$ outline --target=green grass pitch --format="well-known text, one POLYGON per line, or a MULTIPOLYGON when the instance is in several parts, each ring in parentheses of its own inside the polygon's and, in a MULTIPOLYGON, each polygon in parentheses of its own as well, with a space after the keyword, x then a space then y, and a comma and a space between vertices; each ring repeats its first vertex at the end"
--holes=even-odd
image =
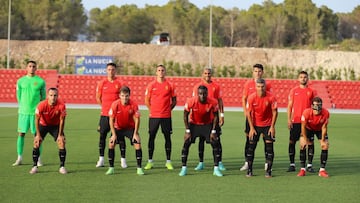
MULTIPOLYGON (((184 129, 182 117, 182 111, 174 111, 173 115, 172 158, 175 170, 169 172, 165 167, 164 139, 161 133, 157 134, 154 156, 155 168, 151 170, 145 170, 145 176, 137 176, 136 171, 136 164, 134 150, 127 139, 127 155, 128 169, 120 169, 120 156, 118 146, 116 149, 115 176, 105 176, 106 168, 94 168, 98 157, 98 134, 96 130, 99 117, 99 110, 69 109, 65 129, 67 140, 67 154, 66 167, 69 173, 65 176, 58 173, 59 163, 57 146, 50 135, 45 138, 42 159, 44 166, 39 168, 39 173, 34 175, 28 173, 32 165, 32 135, 26 134, 23 165, 16 167, 11 166, 16 159, 17 115, 17 108, 0 108, 0 164, 0 202, 7 202, 167 202, 308 202, 360 202, 360 131, 358 126, 360 122, 360 114, 331 114, 329 129, 330 148, 327 169, 331 178, 325 179, 317 176, 317 173, 301 177, 296 176, 297 172, 293 173, 286 172, 288 165, 288 133, 285 113, 279 113, 276 129, 275 156, 273 172, 273 178, 268 179, 264 177, 264 163, 263 144, 261 140, 257 146, 254 168, 254 178, 245 178, 245 172, 240 172, 239 167, 244 163, 244 117, 242 112, 226 112, 222 138, 223 150, 223 163, 227 169, 224 173, 224 177, 216 177, 212 175, 212 161, 211 148, 208 144, 205 149, 205 170, 200 172, 193 171, 197 163, 197 143, 191 146, 188 164, 188 175, 184 177, 178 177, 181 165, 181 149, 183 141, 184 129)), ((142 139, 143 159, 143 167, 148 159, 147 147, 147 111, 142 111, 141 126, 140 134, 142 139)), ((314 167, 319 168, 320 147, 317 141, 315 148, 314 167)), ((297 171, 299 168, 299 153, 297 144, 296 149, 297 171)))

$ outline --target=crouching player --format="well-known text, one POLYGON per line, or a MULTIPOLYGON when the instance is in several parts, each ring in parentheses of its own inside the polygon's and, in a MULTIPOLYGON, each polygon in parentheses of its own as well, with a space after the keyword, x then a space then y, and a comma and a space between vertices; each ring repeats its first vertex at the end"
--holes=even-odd
POLYGON ((300 149, 300 153, 301 169, 297 176, 305 176, 306 172, 305 168, 306 156, 306 145, 314 145, 314 135, 320 140, 321 150, 322 148, 320 159, 321 163, 319 172, 318 176, 327 178, 329 176, 325 169, 326 164, 328 156, 328 151, 329 145, 327 131, 327 127, 329 120, 330 115, 328 110, 322 107, 322 99, 318 97, 312 98, 312 103, 311 108, 305 109, 302 115, 301 120, 301 126, 300 149))
POLYGON ((115 145, 122 139, 125 137, 129 138, 131 141, 131 145, 133 145, 135 149, 135 154, 137 162, 137 175, 144 175, 141 164, 142 162, 142 153, 140 137, 138 132, 140 123, 140 113, 137 104, 130 99, 130 90, 128 86, 123 86, 120 90, 120 99, 113 102, 109 111, 109 122, 112 135, 110 139, 108 157, 110 166, 105 175, 110 175, 114 174, 115 145))
POLYGON ((64 166, 65 166, 66 153, 65 142, 64 128, 66 113, 66 108, 64 102, 58 100, 58 90, 55 88, 50 88, 48 91, 47 99, 39 103, 36 109, 35 114, 35 118, 36 136, 34 137, 33 160, 33 166, 31 170, 30 169, 30 174, 34 174, 38 172, 38 168, 37 166, 39 155, 39 148, 42 142, 45 138, 48 132, 50 133, 58 145, 59 150, 60 166, 59 173, 66 174, 67 172, 64 166))
POLYGON ((212 147, 213 151, 214 165, 214 170, 213 175, 218 176, 223 176, 219 168, 219 142, 216 131, 216 125, 218 121, 218 105, 217 100, 208 97, 208 90, 206 86, 200 85, 198 88, 198 95, 188 99, 185 105, 184 112, 184 122, 186 130, 185 131, 184 142, 182 152, 182 168, 178 176, 185 176, 187 173, 187 161, 190 145, 195 142, 196 137, 201 137, 205 139, 206 143, 210 143, 212 147))
POLYGON ((249 145, 247 150, 247 154, 248 170, 246 176, 249 177, 253 176, 253 165, 255 150, 260 137, 262 134, 265 148, 266 166, 267 164, 265 175, 266 178, 272 178, 272 168, 274 157, 273 141, 275 143, 275 124, 278 116, 277 105, 276 99, 270 92, 266 91, 266 84, 264 79, 258 78, 256 81, 256 92, 252 93, 249 97, 247 101, 246 108, 246 114, 250 129, 248 136, 249 136, 249 145))

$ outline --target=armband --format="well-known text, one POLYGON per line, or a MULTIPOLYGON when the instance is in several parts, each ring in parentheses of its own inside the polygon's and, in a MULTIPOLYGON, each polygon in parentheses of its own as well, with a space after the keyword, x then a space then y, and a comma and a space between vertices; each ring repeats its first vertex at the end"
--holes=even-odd
POLYGON ((220 113, 220 117, 224 117, 224 113, 220 113))
POLYGON ((212 130, 211 132, 212 134, 216 134, 216 130, 212 130))
POLYGON ((186 133, 190 133, 190 129, 186 129, 185 131, 186 133))

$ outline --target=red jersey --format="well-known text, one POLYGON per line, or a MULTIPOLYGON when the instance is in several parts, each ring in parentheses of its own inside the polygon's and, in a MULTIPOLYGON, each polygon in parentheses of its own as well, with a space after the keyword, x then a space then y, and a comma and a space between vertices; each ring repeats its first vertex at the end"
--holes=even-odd
POLYGON ((198 97, 192 97, 188 99, 187 100, 187 101, 184 108, 185 111, 190 112, 190 121, 188 122, 198 125, 210 124, 213 123, 214 116, 213 114, 218 111, 218 101, 212 98, 207 98, 207 100, 204 104, 199 101, 198 97))
POLYGON ((330 115, 328 110, 323 108, 322 109, 320 113, 321 114, 316 115, 314 114, 312 109, 310 108, 306 109, 305 109, 303 113, 301 118, 301 122, 306 124, 306 128, 310 130, 317 131, 321 131, 324 124, 328 124, 329 119, 330 115))
POLYGON ((137 118, 141 117, 140 116, 140 112, 138 106, 139 105, 131 100, 129 100, 129 104, 125 105, 122 104, 120 98, 112 103, 111 107, 109 111, 109 117, 111 118, 115 118, 114 127, 114 128, 119 130, 128 129, 135 129, 135 123, 133 117, 134 116, 137 118))
POLYGON ((152 118, 170 118, 171 116, 171 106, 172 98, 177 96, 176 95, 175 86, 171 83, 166 80, 165 80, 161 83, 160 83, 155 80, 155 81, 149 83, 146 89, 145 96, 145 97, 149 98, 150 104, 150 110, 149 117, 152 118))
POLYGON ((66 110, 65 103, 62 101, 58 99, 55 105, 53 106, 48 103, 48 99, 45 100, 40 102, 37 107, 35 112, 36 116, 40 117, 39 123, 44 126, 55 126, 60 124, 60 118, 63 118, 67 115, 66 110))
POLYGON ((116 100, 119 99, 119 95, 121 87, 125 84, 123 81, 116 77, 115 77, 113 81, 110 81, 106 78, 98 82, 97 88, 96 89, 96 93, 100 96, 101 100, 101 114, 102 116, 106 116, 110 115, 108 113, 112 103, 116 100))
POLYGON ((207 87, 208 89, 208 98, 213 98, 217 100, 220 99, 222 99, 222 92, 219 85, 216 83, 212 81, 209 83, 206 82, 202 80, 202 81, 194 86, 193 93, 192 95, 194 96, 198 96, 198 87, 202 85, 207 87))
POLYGON ((312 100, 316 95, 316 91, 311 88, 308 87, 302 88, 298 86, 293 88, 292 88, 288 96, 288 101, 291 102, 292 100, 291 115, 291 121, 294 123, 301 123, 301 116, 304 110, 311 107, 312 100))
POLYGON ((276 99, 270 92, 266 92, 266 95, 263 97, 259 97, 256 92, 249 96, 247 101, 246 108, 247 111, 251 112, 252 121, 254 126, 263 127, 267 126, 271 126, 273 113, 272 115, 272 110, 277 109, 277 104, 276 99))

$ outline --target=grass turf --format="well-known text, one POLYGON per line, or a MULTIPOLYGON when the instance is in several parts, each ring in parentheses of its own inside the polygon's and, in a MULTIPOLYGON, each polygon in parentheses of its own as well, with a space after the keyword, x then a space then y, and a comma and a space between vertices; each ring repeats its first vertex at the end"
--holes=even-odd
MULTIPOLYGON (((331 178, 326 179, 318 177, 316 173, 301 177, 296 176, 297 172, 290 173, 286 172, 288 165, 288 133, 285 113, 280 113, 277 124, 277 139, 274 146, 275 154, 273 173, 273 178, 269 179, 264 177, 264 163, 263 144, 261 140, 257 146, 254 168, 254 178, 245 178, 245 172, 240 172, 239 167, 244 163, 244 117, 242 112, 226 112, 225 123, 222 136, 223 154, 223 162, 227 169, 224 173, 224 177, 216 177, 212 175, 212 158, 210 145, 206 145, 205 152, 205 170, 200 172, 192 170, 198 162, 197 153, 197 143, 191 146, 188 164, 188 175, 184 177, 178 177, 181 165, 181 148, 183 143, 184 127, 182 119, 182 111, 173 111, 173 126, 174 130, 172 142, 173 146, 172 159, 175 169, 169 172, 165 167, 164 139, 161 133, 157 135, 154 156, 155 168, 151 170, 145 170, 145 176, 137 176, 136 171, 136 164, 134 150, 127 140, 127 162, 129 167, 125 169, 120 169, 120 156, 118 146, 116 149, 115 176, 105 176, 106 168, 94 168, 98 157, 98 134, 96 130, 99 117, 99 110, 83 110, 69 109, 65 127, 65 132, 67 139, 67 154, 66 167, 69 173, 65 175, 58 174, 59 162, 57 146, 49 134, 44 141, 42 160, 45 166, 39 168, 39 173, 34 175, 28 173, 32 165, 32 135, 26 134, 23 165, 16 167, 10 166, 16 160, 17 114, 17 108, 0 108, 0 147, 1 151, 0 160, 1 164, 0 173, 0 196, 1 202, 106 202, 110 201, 129 202, 300 202, 308 201, 317 202, 359 202, 360 180, 360 130, 356 127, 360 122, 360 115, 348 114, 331 114, 329 129, 330 148, 327 169, 331 178)), ((147 148, 147 111, 142 111, 141 126, 140 134, 142 139, 143 157, 143 166, 145 166, 148 157, 147 148)), ((319 168, 320 147, 317 141, 315 148, 314 167, 319 168)), ((297 170, 299 169, 299 148, 297 143, 296 150, 297 170)))

